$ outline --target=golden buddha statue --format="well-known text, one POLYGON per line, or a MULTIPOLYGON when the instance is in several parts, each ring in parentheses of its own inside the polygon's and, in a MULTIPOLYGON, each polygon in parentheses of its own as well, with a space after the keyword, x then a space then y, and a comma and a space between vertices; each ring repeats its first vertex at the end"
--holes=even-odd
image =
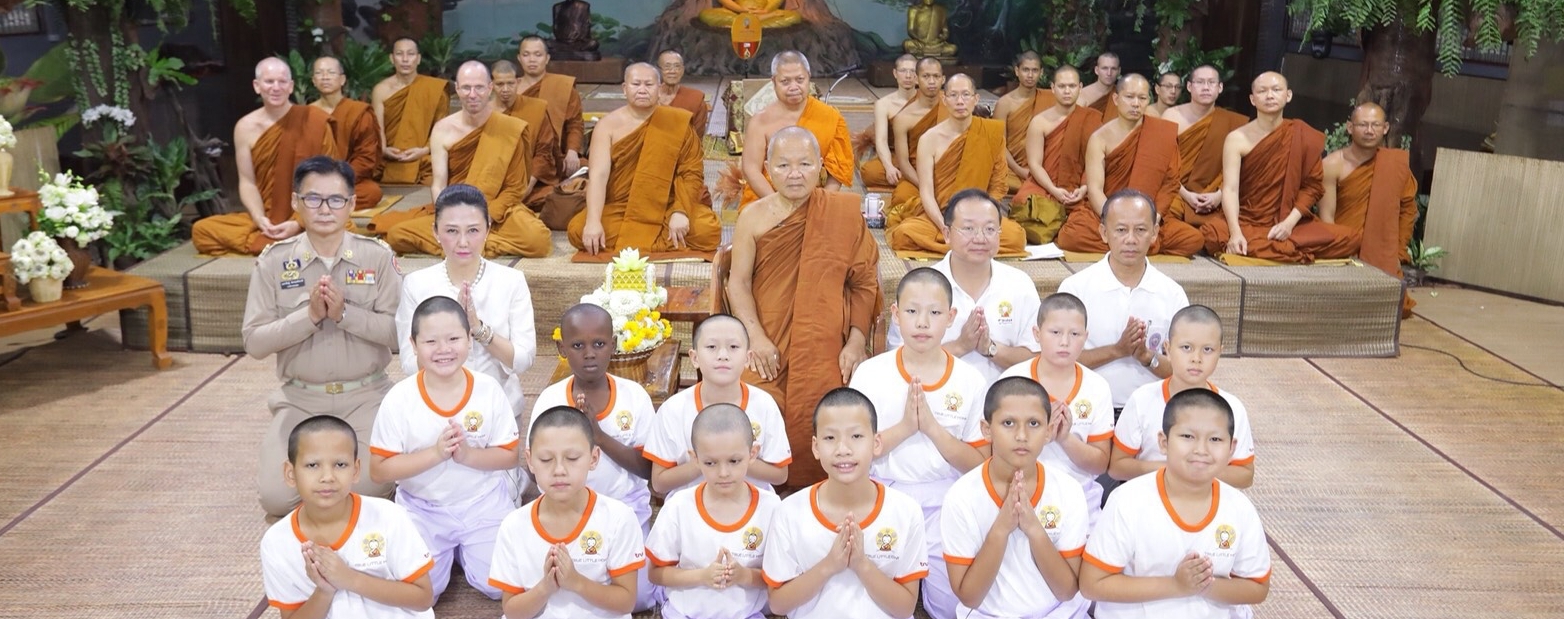
POLYGON ((915 4, 909 7, 907 29, 909 37, 903 44, 904 51, 919 56, 928 56, 944 58, 954 58, 958 47, 948 42, 947 14, 945 8, 929 0, 922 0, 920 4, 915 4))
POLYGON ((698 17, 699 21, 714 28, 723 29, 731 28, 734 20, 739 14, 749 14, 759 18, 761 27, 767 29, 785 28, 803 23, 803 17, 796 11, 783 9, 786 0, 716 0, 720 6, 702 10, 698 17))

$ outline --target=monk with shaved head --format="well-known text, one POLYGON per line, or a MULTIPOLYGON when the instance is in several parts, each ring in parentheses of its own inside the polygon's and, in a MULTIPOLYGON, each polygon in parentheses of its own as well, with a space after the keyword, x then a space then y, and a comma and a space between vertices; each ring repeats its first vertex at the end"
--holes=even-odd
POLYGON ((1323 134, 1299 120, 1283 118, 1283 110, 1293 95, 1284 76, 1275 72, 1265 72, 1253 80, 1249 101, 1257 108, 1257 118, 1227 136, 1223 149, 1222 209, 1225 220, 1208 222, 1201 228, 1207 252, 1239 257, 1222 256, 1229 263, 1246 262, 1241 257, 1257 258, 1269 262, 1306 264, 1318 259, 1344 258, 1356 254, 1361 234, 1349 228, 1316 220, 1312 209, 1323 193, 1323 134))
POLYGON ((340 60, 330 56, 322 56, 313 63, 312 82, 321 96, 310 104, 331 114, 333 135, 344 158, 354 170, 356 205, 360 208, 372 208, 380 202, 383 192, 373 177, 381 163, 382 149, 377 121, 370 106, 363 102, 346 97, 343 91, 347 78, 340 60))
POLYGON ((566 177, 575 173, 583 163, 580 158, 584 140, 584 123, 581 98, 575 86, 575 77, 548 72, 549 52, 544 40, 536 35, 521 38, 517 59, 521 72, 517 81, 517 88, 522 95, 541 99, 548 103, 550 111, 549 121, 554 133, 559 136, 560 173, 566 177))
POLYGON ((542 212, 543 205, 560 181, 560 137, 555 131, 551 112, 546 101, 520 93, 517 66, 507 60, 499 60, 492 64, 490 69, 493 88, 492 104, 495 111, 518 118, 526 122, 533 150, 530 171, 533 186, 523 200, 534 212, 542 212))
POLYGON ((1055 105, 1034 116, 1029 123, 1025 140, 1025 153, 1029 174, 1011 202, 1012 215, 1024 229, 1029 244, 1042 244, 1054 241, 1067 211, 1085 204, 1087 190, 1084 175, 1084 158, 1087 141, 1103 123, 1102 114, 1097 110, 1078 104, 1081 88, 1080 71, 1066 64, 1054 70, 1051 89, 1056 101, 1055 105))
POLYGON ((1093 68, 1095 81, 1082 89, 1079 99, 1078 104, 1095 109, 1105 117, 1109 117, 1113 114, 1108 96, 1112 93, 1119 79, 1121 70, 1121 63, 1119 57, 1110 51, 1101 54, 1096 58, 1093 68))
MULTIPOLYGON (((1409 167, 1407 151, 1384 146, 1388 124, 1384 110, 1376 103, 1366 102, 1355 106, 1348 123, 1349 145, 1328 155, 1323 164, 1324 191, 1318 205, 1320 221, 1337 224, 1361 233, 1360 259, 1396 278, 1401 279, 1401 263, 1410 261, 1408 247, 1418 215, 1416 200, 1417 183, 1409 167)), ((1415 303, 1407 295, 1403 303, 1403 317, 1409 317, 1415 303)))
POLYGON ((845 119, 838 110, 810 95, 811 69, 808 58, 800 52, 790 50, 777 53, 771 61, 772 82, 777 100, 753 116, 745 126, 744 149, 741 164, 746 187, 741 200, 741 208, 757 199, 774 193, 775 189, 765 172, 766 148, 772 134, 785 127, 800 126, 812 132, 821 146, 825 188, 834 190, 852 184, 855 160, 852 153, 851 138, 845 119))
POLYGON ((1167 110, 1159 116, 1178 125, 1180 189, 1178 197, 1168 211, 1169 216, 1179 219, 1197 229, 1212 218, 1221 219, 1222 148, 1228 134, 1250 121, 1246 116, 1216 106, 1216 101, 1223 89, 1221 73, 1214 65, 1204 64, 1190 72, 1187 82, 1190 101, 1167 110))
POLYGON ((390 58, 394 73, 377 84, 371 91, 371 105, 380 124, 383 161, 380 180, 386 184, 425 184, 432 173, 429 140, 433 125, 448 112, 450 84, 446 80, 418 74, 421 57, 416 41, 404 36, 393 42, 390 58))

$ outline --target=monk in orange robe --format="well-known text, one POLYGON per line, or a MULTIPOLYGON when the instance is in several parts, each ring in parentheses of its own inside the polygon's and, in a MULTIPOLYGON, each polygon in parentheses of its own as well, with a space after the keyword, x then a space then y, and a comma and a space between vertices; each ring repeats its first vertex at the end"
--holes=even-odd
POLYGON ((1187 84, 1191 99, 1189 103, 1173 106, 1162 114, 1161 118, 1176 123, 1179 129, 1178 142, 1180 161, 1178 196, 1166 213, 1170 218, 1179 219, 1198 229, 1206 222, 1221 218, 1222 146, 1229 133, 1249 122, 1249 117, 1215 106, 1215 102, 1223 89, 1220 74, 1213 65, 1202 65, 1191 72, 1187 84))
POLYGON ((1089 207, 1077 207, 1070 212, 1055 241, 1060 249, 1077 252, 1106 253, 1111 251, 1105 240, 1100 211, 1108 196, 1126 188, 1151 196, 1157 209, 1157 236, 1151 241, 1148 253, 1189 257, 1200 251, 1204 240, 1197 230, 1179 220, 1166 220, 1165 211, 1177 194, 1178 180, 1177 128, 1173 123, 1145 114, 1150 104, 1150 85, 1144 77, 1133 74, 1119 80, 1116 92, 1111 96, 1115 117, 1100 128, 1087 142, 1086 171, 1089 207))
POLYGON ((239 199, 245 211, 211 216, 197 221, 192 230, 192 242, 199 253, 208 255, 225 254, 258 255, 268 244, 302 233, 302 224, 296 219, 292 201, 294 168, 304 160, 320 154, 340 158, 328 113, 316 107, 292 104, 293 82, 288 64, 276 58, 267 58, 257 64, 253 88, 261 97, 264 106, 240 118, 234 129, 235 158, 239 174, 239 199))
POLYGON ((1027 130, 1033 117, 1056 104, 1056 99, 1051 91, 1037 88, 1042 71, 1041 59, 1034 51, 1025 51, 1016 56, 1012 67, 1017 79, 1017 87, 1000 98, 995 105, 992 118, 1005 120, 1007 151, 1006 163, 1008 167, 1007 186, 1009 191, 1016 191, 1030 175, 1026 162, 1025 144, 1027 130))
POLYGON ((690 125, 699 138, 705 135, 709 119, 709 113, 704 92, 681 85, 684 74, 684 60, 681 54, 674 50, 665 50, 657 56, 657 67, 661 75, 662 82, 659 91, 659 104, 686 110, 691 113, 690 125))
POLYGON ((527 125, 525 138, 533 145, 533 155, 530 167, 532 178, 530 189, 523 201, 532 211, 541 212, 544 203, 560 181, 560 149, 558 136, 555 132, 547 102, 537 98, 521 95, 518 90, 517 67, 507 60, 498 60, 491 67, 494 96, 494 110, 525 121, 527 125))
POLYGON ((743 380, 767 391, 780 404, 795 460, 789 468, 788 488, 803 488, 822 480, 826 474, 811 453, 813 411, 823 396, 834 388, 845 386, 857 366, 867 357, 869 336, 882 305, 878 273, 878 249, 861 216, 858 195, 819 189, 821 169, 818 143, 810 132, 794 127, 779 129, 768 153, 767 163, 777 191, 741 212, 733 236, 732 261, 726 290, 731 312, 743 322, 751 340, 743 380))
MULTIPOLYGON (((886 223, 886 237, 891 248, 900 251, 923 251, 943 254, 949 250, 946 238, 949 232, 942 209, 957 192, 970 188, 983 188, 998 202, 1006 195, 1004 152, 1005 146, 1003 121, 972 117, 977 101, 976 83, 964 74, 956 74, 946 84, 944 104, 950 111, 950 117, 934 126, 920 138, 917 153, 917 192, 909 200, 897 201, 893 195, 893 205, 886 223)), ((1009 217, 1002 219, 999 234, 999 254, 1017 254, 1025 251, 1025 231, 1009 217)))
POLYGON ((545 42, 537 36, 529 36, 521 39, 518 60, 523 73, 518 79, 518 87, 523 95, 544 100, 549 105, 551 127, 555 135, 559 136, 560 174, 566 179, 581 167, 580 155, 584 142, 584 122, 580 95, 576 89, 574 77, 547 72, 549 56, 545 42))
MULTIPOLYGON (((894 187, 902 176, 896 164, 892 127, 896 118, 913 104, 917 91, 918 80, 916 67, 917 59, 909 53, 896 58, 893 68, 898 89, 878 99, 874 107, 875 116, 874 123, 867 131, 873 141, 874 154, 859 167, 860 178, 866 188, 894 187)), ((855 141, 867 139, 861 135, 855 141)))
POLYGON ((339 60, 330 56, 323 56, 313 63, 312 80, 321 97, 310 104, 329 113, 333 122, 334 139, 355 173, 355 195, 357 208, 372 208, 378 205, 383 195, 382 189, 373 177, 381 162, 381 146, 378 126, 370 105, 344 96, 342 90, 346 78, 339 60))
POLYGON ((589 156, 586 208, 571 219, 567 232, 573 246, 593 256, 607 249, 611 255, 632 247, 644 254, 690 251, 704 253, 714 251, 721 242, 721 224, 709 205, 700 202, 704 181, 703 154, 699 136, 690 126, 688 111, 659 105, 657 90, 661 79, 656 68, 643 62, 627 66, 622 82, 627 105, 604 116, 594 129, 589 156))
POLYGON ((1224 145, 1223 193, 1222 203, 1225 222, 1209 222, 1201 228, 1207 252, 1216 255, 1224 252, 1278 262, 1307 264, 1317 259, 1347 258, 1357 252, 1361 236, 1356 230, 1314 219, 1311 208, 1323 194, 1322 154, 1325 136, 1302 121, 1281 117, 1291 92, 1283 75, 1268 71, 1254 79, 1249 101, 1257 108, 1257 118, 1229 135, 1224 145))
POLYGON ((1081 205, 1086 199, 1087 190, 1084 177, 1084 157, 1087 140, 1102 125, 1102 117, 1096 110, 1077 105, 1081 86, 1078 70, 1066 65, 1055 70, 1051 90, 1057 100, 1055 105, 1034 116, 1027 129, 1026 154, 1029 175, 1011 201, 1011 215, 1025 230, 1028 244, 1052 243, 1064 220, 1066 209, 1081 205))
POLYGON ((783 51, 772 58, 772 81, 778 100, 753 116, 746 125, 744 138, 745 150, 740 161, 746 186, 740 202, 741 207, 775 192, 765 169, 766 147, 772 133, 786 126, 801 126, 813 133, 822 147, 822 163, 826 173, 825 188, 833 190, 852 184, 855 162, 852 151, 851 136, 844 118, 836 109, 810 96, 810 69, 807 57, 797 51, 783 51))
POLYGON ((1112 113, 1109 107, 1109 96, 1114 90, 1121 72, 1120 59, 1115 53, 1105 52, 1096 58, 1093 70, 1096 80, 1091 84, 1082 89, 1077 103, 1096 110, 1105 117, 1111 117, 1112 113))
POLYGON ((449 84, 446 80, 420 75, 417 71, 421 57, 415 41, 404 37, 394 42, 391 57, 395 73, 375 86, 371 94, 371 102, 380 125, 383 160, 380 182, 391 184, 423 184, 428 182, 432 171, 429 159, 429 137, 434 124, 449 112, 449 84))
MULTIPOLYGON (((1383 147, 1388 124, 1383 109, 1372 101, 1355 106, 1348 125, 1350 145, 1329 154, 1323 162, 1324 191, 1319 203, 1319 219, 1361 232, 1362 238, 1358 254, 1361 260, 1398 279, 1402 278, 1401 263, 1411 261, 1408 248, 1418 215, 1416 200, 1418 184, 1410 169, 1408 151, 1383 147)), ((1404 294, 1402 318, 1410 317, 1415 301, 1404 294)))
MULTIPOLYGON (((533 212, 522 203, 530 177, 529 168, 533 150, 525 121, 494 111, 490 104, 491 80, 486 66, 476 61, 468 61, 457 70, 456 83, 462 109, 437 122, 431 136, 433 175, 431 189, 436 197, 450 184, 464 183, 478 188, 487 199, 491 226, 483 251, 485 257, 509 256, 542 257, 550 253, 552 246, 549 231, 533 212)), ((413 216, 390 227, 385 239, 397 253, 419 253, 438 256, 443 252, 434 235, 434 213, 431 205, 411 212, 413 216)))

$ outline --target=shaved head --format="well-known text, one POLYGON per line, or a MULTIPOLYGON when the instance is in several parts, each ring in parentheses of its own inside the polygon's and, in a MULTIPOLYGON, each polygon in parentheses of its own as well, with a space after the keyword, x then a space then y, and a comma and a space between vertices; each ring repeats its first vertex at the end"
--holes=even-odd
POLYGON ((774 76, 781 67, 792 65, 798 65, 802 67, 806 75, 810 74, 811 70, 808 58, 803 53, 793 50, 788 50, 779 53, 774 56, 771 63, 771 71, 774 76))
POLYGON ((768 141, 765 164, 773 185, 778 193, 788 200, 796 202, 806 198, 820 185, 822 173, 820 145, 813 133, 801 127, 789 126, 775 131, 768 141))
POLYGON ((1383 108, 1375 102, 1370 101, 1356 105, 1353 110, 1350 117, 1353 121, 1377 119, 1381 121, 1385 120, 1386 114, 1383 108))
POLYGON ((657 68, 648 63, 642 62, 637 62, 626 67, 623 73, 622 79, 627 82, 632 80, 632 74, 641 72, 653 79, 660 79, 660 73, 657 68))
POLYGON ((1268 85, 1274 82, 1279 82, 1283 89, 1288 89, 1288 83, 1286 77, 1278 72, 1272 71, 1263 72, 1253 80, 1251 85, 1253 90, 1257 90, 1263 85, 1268 85))
POLYGON ((482 81, 489 81, 491 77, 488 67, 480 61, 474 60, 469 60, 460 65, 456 73, 456 80, 459 84, 462 80, 463 76, 482 81))
POLYGON ((1125 94, 1126 90, 1132 87, 1140 87, 1146 89, 1149 93, 1150 85, 1147 79, 1138 73, 1132 73, 1121 78, 1115 85, 1115 92, 1122 95, 1125 94))
POLYGON ((778 147, 784 144, 800 143, 806 145, 817 158, 821 155, 818 140, 813 133, 802 127, 794 125, 782 128, 772 134, 768 142, 768 153, 776 152, 778 147))
POLYGON ((745 410, 732 404, 721 403, 710 405, 698 411, 691 429, 691 446, 697 448, 702 442, 699 438, 723 435, 743 437, 748 442, 753 442, 753 428, 745 410))
POLYGON ((291 69, 286 62, 276 57, 267 57, 258 62, 255 68, 255 79, 262 79, 264 74, 271 72, 274 76, 277 71, 281 71, 290 79, 292 78, 291 69))
POLYGON ((588 303, 580 303, 566 310, 561 319, 561 326, 562 333, 574 333, 577 329, 602 328, 612 333, 613 318, 607 310, 600 306, 588 303))
POLYGON ((955 87, 958 79, 964 81, 969 88, 975 92, 977 88, 974 80, 964 73, 957 73, 946 80, 946 88, 950 89, 955 87))
POLYGON ((510 61, 501 59, 495 62, 490 65, 490 72, 492 76, 505 75, 517 75, 518 71, 516 65, 510 61))
POLYGON ((1042 324, 1050 313, 1058 311, 1068 311, 1080 313, 1083 317, 1083 322, 1088 313, 1083 302, 1076 296, 1070 293, 1054 293, 1041 300, 1038 312, 1038 325, 1042 324))
POLYGON ((1187 306, 1175 313, 1170 322, 1168 330, 1168 338, 1172 337, 1175 331, 1180 325, 1193 324, 1199 324, 1215 326, 1220 337, 1222 326, 1220 316, 1213 310, 1207 306, 1195 304, 1187 306))

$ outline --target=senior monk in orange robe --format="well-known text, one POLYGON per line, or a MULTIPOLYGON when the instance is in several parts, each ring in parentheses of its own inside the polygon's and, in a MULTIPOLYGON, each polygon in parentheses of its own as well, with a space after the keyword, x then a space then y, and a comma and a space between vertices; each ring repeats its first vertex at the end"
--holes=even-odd
MULTIPOLYGON (((330 114, 316 107, 292 104, 293 82, 288 64, 276 58, 266 58, 257 64, 252 88, 262 97, 263 106, 241 118, 234 128, 235 159, 239 174, 238 194, 245 211, 211 216, 197 221, 192 230, 192 242, 200 254, 239 254, 256 255, 270 243, 297 235, 303 231, 292 206, 294 168, 304 160, 317 155, 340 157, 331 127, 330 114)), ((356 208, 352 202, 346 208, 356 208)))
POLYGON ((804 488, 825 478, 824 471, 811 453, 813 411, 825 393, 846 385, 856 367, 867 357, 869 337, 882 303, 878 272, 878 249, 861 216, 859 195, 819 189, 822 172, 818 144, 812 133, 795 126, 772 133, 766 161, 777 192, 752 204, 739 215, 732 240, 732 261, 726 292, 731 312, 745 324, 751 342, 743 380, 769 392, 782 408, 788 439, 796 458, 789 470, 788 488, 804 488))
POLYGON ((865 187, 894 187, 900 180, 901 174, 897 167, 893 145, 892 125, 897 117, 912 104, 916 97, 918 81, 916 66, 918 60, 910 54, 903 54, 894 61, 893 69, 898 89, 878 99, 874 106, 875 117, 872 126, 868 130, 872 135, 874 154, 859 167, 859 175, 865 187))
POLYGON ((526 137, 532 143, 533 155, 529 169, 532 177, 531 189, 522 201, 535 212, 541 212, 544 203, 560 181, 560 151, 558 135, 554 131, 547 102, 540 99, 519 94, 516 65, 506 60, 498 60, 491 66, 491 75, 494 95, 493 104, 494 110, 527 122, 526 137))
POLYGON ((1054 71, 1051 90, 1057 103, 1034 117, 1028 126, 1026 141, 1026 159, 1029 171, 1028 177, 1011 201, 1011 215, 1025 230, 1028 243, 1041 244, 1052 242, 1061 226, 1067 209, 1081 205, 1086 198, 1087 190, 1084 180, 1084 157, 1087 140, 1102 125, 1102 115, 1095 110, 1077 104, 1081 86, 1078 70, 1065 64, 1054 71))
POLYGON ((519 46, 518 59, 522 72, 518 79, 518 87, 523 95, 541 99, 549 104, 551 126, 555 135, 559 136, 560 172, 566 179, 581 167, 580 155, 584 140, 584 122, 580 95, 576 89, 574 77, 547 72, 549 57, 547 46, 541 37, 529 36, 522 39, 519 46))
MULTIPOLYGON (((456 75, 457 92, 463 109, 437 122, 431 137, 433 173, 431 190, 436 197, 450 184, 463 183, 477 187, 487 198, 491 228, 483 250, 484 257, 515 255, 531 258, 547 256, 551 250, 550 232, 532 211, 522 204, 530 179, 529 167, 533 151, 525 121, 494 111, 489 102, 492 86, 487 67, 479 61, 468 61, 459 68, 456 75)), ((431 204, 418 210, 415 216, 391 227, 385 239, 396 252, 441 255, 441 248, 434 235, 434 212, 431 204)))
POLYGON ((1222 204, 1225 222, 1209 222, 1201 228, 1207 251, 1213 255, 1228 253, 1276 262, 1309 264, 1316 259, 1347 258, 1358 252, 1360 233, 1345 227, 1315 220, 1311 209, 1323 193, 1322 155, 1325 136, 1300 120, 1282 118, 1283 111, 1292 94, 1284 77, 1277 72, 1265 72, 1252 82, 1250 100, 1257 110, 1257 118, 1229 135, 1224 143, 1222 204))
POLYGON ((433 125, 449 112, 449 84, 446 80, 420 75, 417 71, 421 57, 415 41, 404 37, 394 42, 390 56, 395 73, 378 83, 371 92, 371 102, 380 126, 383 161, 380 182, 392 184, 423 184, 428 182, 432 171, 429 159, 429 140, 433 125))
POLYGON ((1083 88, 1079 97, 1079 104, 1096 110, 1105 117, 1111 116, 1109 96, 1115 88, 1121 71, 1120 59, 1115 53, 1105 52, 1097 57, 1093 69, 1096 79, 1093 83, 1083 88))
POLYGON ((347 80, 339 59, 325 55, 313 63, 312 81, 321 97, 310 104, 331 114, 334 138, 354 172, 356 204, 358 208, 372 208, 379 204, 384 192, 372 177, 381 162, 381 144, 377 122, 369 105, 357 100, 346 98, 341 91, 347 80))
POLYGON ((745 129, 744 142, 746 146, 741 161, 742 171, 746 186, 740 202, 741 207, 775 192, 766 174, 764 145, 768 144, 771 134, 784 127, 796 125, 808 129, 822 146, 822 163, 826 176, 824 188, 834 190, 852 184, 855 161, 852 151, 851 138, 845 119, 836 109, 810 96, 810 67, 807 57, 796 51, 785 51, 774 55, 771 65, 773 86, 778 100, 752 116, 745 129))
MULTIPOLYGON (((944 101, 950 112, 949 118, 936 125, 920 138, 917 153, 917 193, 908 200, 898 202, 893 195, 893 206, 886 223, 888 243, 893 250, 944 253, 948 251, 947 228, 942 208, 959 191, 970 188, 984 189, 998 202, 1006 195, 1004 152, 1004 126, 1002 121, 972 117, 978 96, 974 80, 963 74, 956 74, 946 84, 944 101)), ((1004 217, 1001 221, 999 240, 1000 254, 1017 254, 1025 251, 1025 231, 1013 220, 1004 217)))
POLYGON ((722 240, 721 224, 709 205, 700 202, 705 181, 700 136, 689 126, 689 111, 658 105, 660 77, 655 66, 636 62, 625 69, 622 88, 628 104, 604 116, 594 129, 589 156, 586 208, 571 219, 567 232, 572 245, 592 256, 607 249, 612 255, 628 248, 638 249, 643 255, 687 251, 707 253, 715 250, 722 240))
POLYGON ((1010 191, 1016 191, 1030 175, 1026 162, 1026 133, 1033 117, 1056 104, 1056 100, 1052 92, 1037 87, 1042 71, 1041 58, 1034 51, 1024 51, 1016 56, 1012 67, 1019 85, 999 99, 994 106, 992 118, 1004 120, 1006 128, 1007 151, 1006 162, 1008 167, 1007 186, 1010 191))
POLYGON ((709 113, 704 92, 682 85, 685 68, 683 55, 674 50, 665 50, 657 56, 657 67, 661 75, 661 85, 658 92, 659 104, 685 110, 691 113, 690 125, 698 137, 705 136, 709 119, 709 113))
POLYGON ((1178 190, 1178 168, 1177 129, 1174 123, 1146 115, 1151 103, 1150 84, 1143 76, 1132 74, 1119 80, 1116 92, 1110 96, 1115 116, 1091 136, 1086 151, 1087 204, 1071 210, 1055 242, 1060 249, 1077 252, 1106 253, 1111 250, 1103 235, 1104 228, 1100 212, 1108 196, 1128 187, 1151 197, 1157 210, 1157 236, 1150 240, 1148 255, 1192 256, 1202 248, 1203 238, 1197 230, 1179 220, 1166 220, 1165 210, 1171 203, 1178 190))
POLYGON ((1179 128, 1178 142, 1180 161, 1178 196, 1167 212, 1170 218, 1181 220, 1196 228, 1211 220, 1221 218, 1222 145, 1230 132, 1249 122, 1249 117, 1216 106, 1215 101, 1224 89, 1219 71, 1213 65, 1202 65, 1191 71, 1187 84, 1191 99, 1189 103, 1173 106, 1162 114, 1161 118, 1176 123, 1179 128))
MULTIPOLYGON (((1320 221, 1341 225, 1361 232, 1360 259, 1398 279, 1402 278, 1401 263, 1410 261, 1408 247, 1418 215, 1416 200, 1418 184, 1410 169, 1408 151, 1383 146, 1388 125, 1383 109, 1372 101, 1355 106, 1348 125, 1350 145, 1327 155, 1323 164, 1324 191, 1318 205, 1320 221)), ((1404 295, 1402 317, 1409 318, 1415 303, 1409 295, 1404 295)))

